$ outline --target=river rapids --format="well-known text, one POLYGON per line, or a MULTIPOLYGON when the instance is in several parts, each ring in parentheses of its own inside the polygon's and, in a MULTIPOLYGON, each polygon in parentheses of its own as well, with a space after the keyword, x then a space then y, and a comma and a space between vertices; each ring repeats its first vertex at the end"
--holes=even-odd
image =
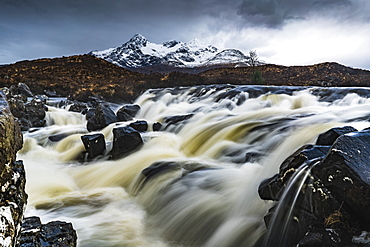
MULTIPOLYGON (((75 160, 85 149, 80 137, 88 133, 84 115, 50 105, 46 116, 47 126, 24 133, 24 145, 17 158, 24 161, 27 177, 26 190, 29 196, 26 216, 38 215, 44 222, 56 220, 71 222, 76 230, 78 237, 78 246, 133 246, 151 246, 155 247, 176 246, 207 246, 211 247, 254 246, 266 231, 263 218, 273 203, 259 199, 257 189, 262 180, 277 173, 280 165, 286 158, 303 145, 315 142, 319 134, 335 127, 350 125, 360 130, 369 127, 370 107, 369 90, 365 88, 272 87, 223 85, 219 86, 189 87, 148 90, 134 101, 142 108, 133 121, 146 120, 150 127, 142 136, 144 144, 140 149, 118 160, 110 160, 105 156, 85 163, 75 160), (143 175, 142 171, 151 166, 163 167, 151 177, 143 175), (63 134, 67 137, 57 142, 50 141, 49 136, 63 134), (161 131, 152 131, 151 126, 157 122, 163 123, 161 131), (165 120, 178 115, 182 121, 170 122, 165 120)), ((108 151, 113 139, 112 128, 124 126, 131 122, 120 122, 111 124, 97 133, 104 133, 108 151)), ((117 111, 121 105, 111 105, 117 111)))

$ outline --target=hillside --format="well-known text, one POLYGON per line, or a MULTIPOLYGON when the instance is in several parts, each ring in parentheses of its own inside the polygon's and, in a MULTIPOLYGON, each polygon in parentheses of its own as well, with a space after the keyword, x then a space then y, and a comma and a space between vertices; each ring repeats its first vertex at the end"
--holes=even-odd
POLYGON ((89 95, 98 94, 103 96, 108 100, 130 102, 146 89, 153 88, 213 84, 230 84, 251 85, 255 84, 274 85, 337 86, 370 86, 370 71, 350 68, 336 63, 325 63, 309 66, 291 66, 265 65, 254 67, 220 68, 202 68, 200 73, 188 73, 176 71, 165 73, 157 73, 145 74, 131 71, 90 55, 81 55, 51 59, 40 59, 32 61, 24 61, 0 67, 0 87, 7 87, 20 82, 27 83, 34 92, 41 94, 46 90, 55 90, 60 96, 69 96, 83 100, 89 95))

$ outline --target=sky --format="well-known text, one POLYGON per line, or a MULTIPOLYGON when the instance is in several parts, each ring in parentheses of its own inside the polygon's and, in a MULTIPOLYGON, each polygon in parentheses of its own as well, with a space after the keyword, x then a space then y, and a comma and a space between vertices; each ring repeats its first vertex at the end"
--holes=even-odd
POLYGON ((138 32, 154 44, 172 40, 187 42, 195 38, 207 44, 211 44, 221 49, 234 48, 246 53, 254 49, 264 62, 282 65, 310 65, 323 62, 336 62, 355 68, 370 69, 370 0, 156 0, 0 0, 0 64, 7 64, 23 60, 31 60, 39 58, 49 58, 81 54, 94 50, 101 50, 122 45, 138 32))

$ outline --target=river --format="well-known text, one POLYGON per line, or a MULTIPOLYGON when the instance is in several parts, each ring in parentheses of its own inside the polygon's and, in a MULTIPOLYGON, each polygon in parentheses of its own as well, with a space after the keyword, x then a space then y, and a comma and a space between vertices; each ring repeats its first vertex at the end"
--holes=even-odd
MULTIPOLYGON (((207 246, 212 247, 253 246, 266 231, 263 218, 273 203, 259 199, 257 189, 261 181, 277 173, 280 165, 288 156, 303 145, 315 142, 319 134, 335 127, 349 125, 360 130, 369 127, 370 105, 369 90, 365 88, 329 88, 238 86, 223 85, 199 87, 149 90, 134 101, 142 108, 133 121, 144 120, 149 123, 148 131, 141 134, 145 144, 137 151, 121 159, 111 160, 104 157, 88 162, 79 162, 75 159, 85 150, 80 138, 87 133, 85 116, 49 105, 46 127, 24 133, 24 147, 18 154, 18 158, 24 161, 27 177, 26 191, 29 195, 26 216, 38 215, 44 223, 53 220, 62 220, 72 223, 78 234, 78 246, 207 246), (149 177, 142 174, 142 170, 153 165, 161 168, 155 175, 149 177), (165 121, 174 116, 185 116, 182 121, 172 124, 165 121), (61 141, 53 142, 48 137, 60 134, 67 135, 61 141), (158 122, 163 124, 161 131, 152 131, 152 124, 158 122)), ((131 122, 112 123, 98 133, 104 134, 108 150, 113 140, 112 128, 124 126, 131 122)), ((114 110, 118 111, 119 105, 114 105, 114 110)))

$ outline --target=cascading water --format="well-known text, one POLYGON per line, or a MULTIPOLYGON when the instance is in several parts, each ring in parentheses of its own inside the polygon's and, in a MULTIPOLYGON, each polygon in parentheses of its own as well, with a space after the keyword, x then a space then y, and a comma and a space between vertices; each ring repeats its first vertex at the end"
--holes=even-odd
MULTIPOLYGON (((87 133, 85 120, 82 115, 51 107, 47 117, 47 127, 24 134, 24 146, 17 158, 24 160, 27 176, 27 190, 29 197, 26 215, 39 215, 44 222, 57 219, 72 222, 78 233, 78 246, 253 246, 266 231, 263 218, 272 204, 259 199, 257 189, 262 180, 276 173, 283 160, 304 144, 313 143, 319 134, 335 126, 354 125, 358 130, 369 126, 370 100, 366 98, 367 90, 363 88, 360 95, 348 90, 341 96, 340 89, 332 89, 336 97, 321 88, 207 86, 203 87, 151 90, 139 97, 136 102, 142 107, 136 118, 145 120, 150 123, 159 122, 163 124, 162 130, 157 132, 150 131, 141 134, 146 144, 136 152, 117 160, 99 159, 81 164, 75 160, 84 150, 80 137, 87 133), (181 117, 182 121, 169 121, 174 116, 181 117), (50 136, 62 137, 57 141, 51 141, 50 136)), ((108 144, 113 140, 112 130, 119 123, 115 123, 98 132, 103 133, 108 144)), ((124 121, 118 125, 128 125, 124 121)))

